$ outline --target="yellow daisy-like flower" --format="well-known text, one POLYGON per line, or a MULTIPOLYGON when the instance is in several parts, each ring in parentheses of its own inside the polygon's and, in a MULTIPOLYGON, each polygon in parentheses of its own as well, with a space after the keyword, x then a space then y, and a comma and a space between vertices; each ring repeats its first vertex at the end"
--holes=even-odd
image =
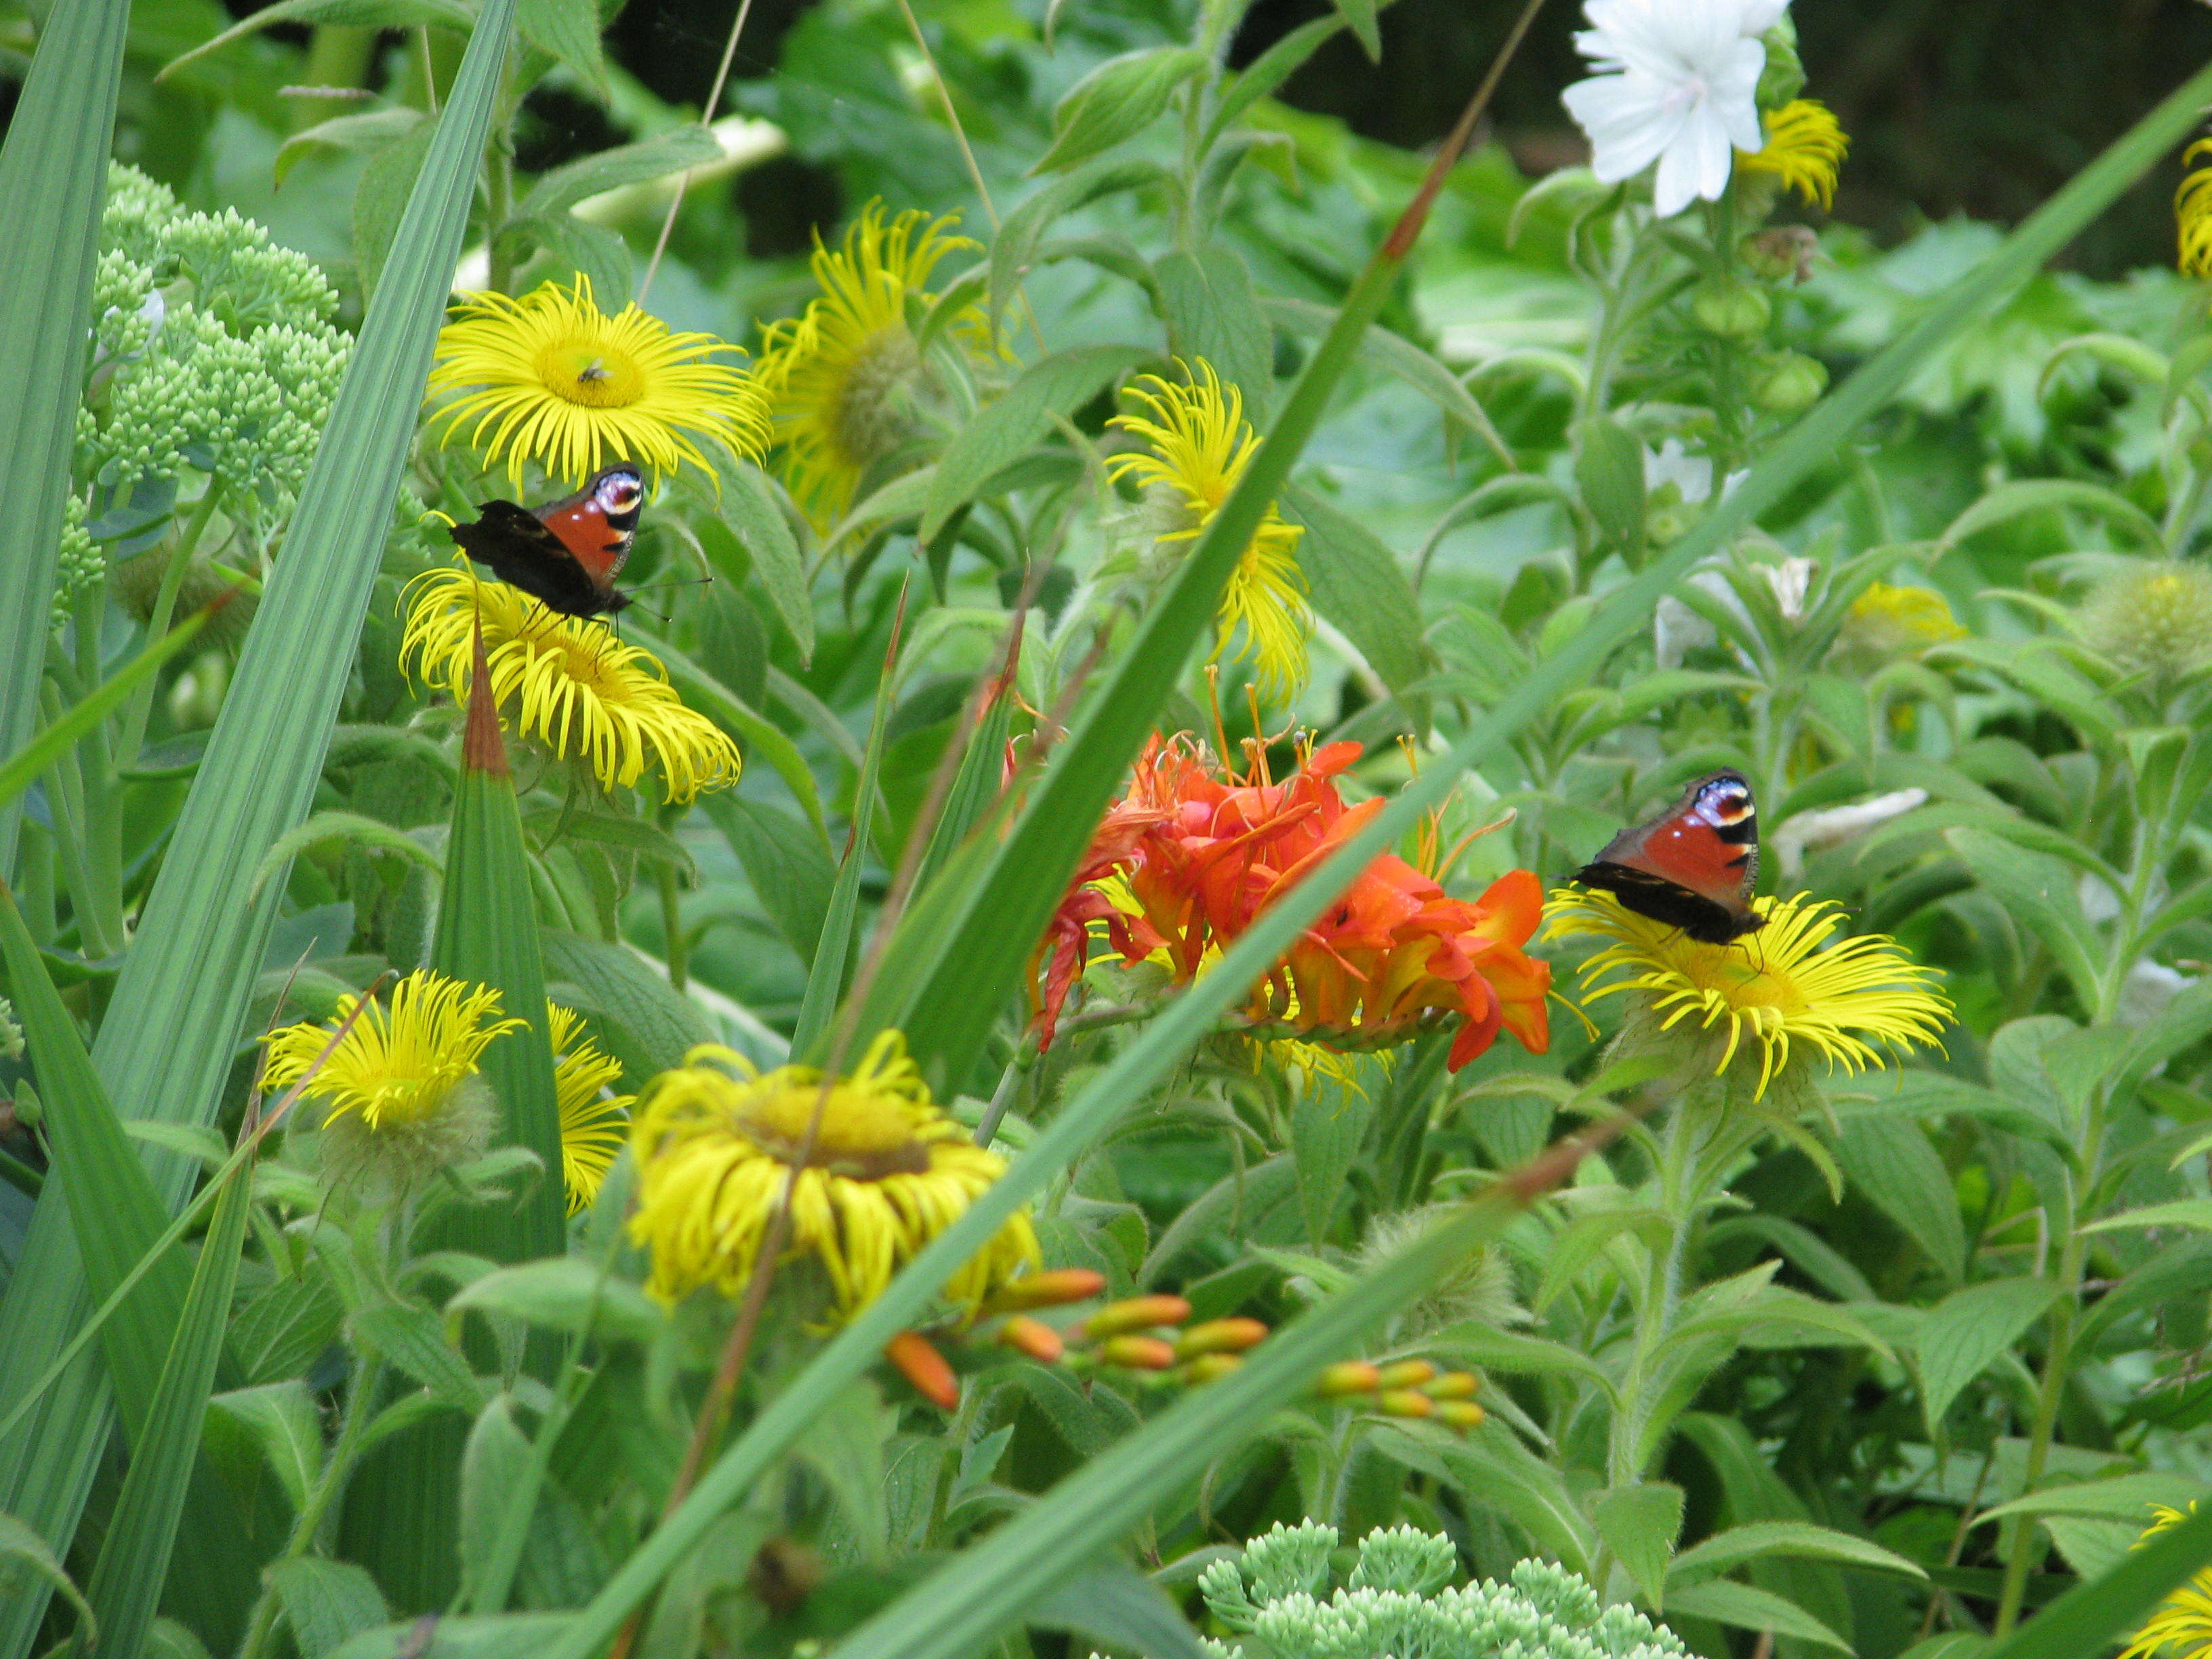
MULTIPOLYGON (((1150 412, 1115 415, 1109 423, 1146 441, 1152 450, 1116 455, 1107 462, 1109 475, 1158 489, 1174 500, 1188 522, 1161 539, 1194 541, 1220 508, 1259 447, 1259 436, 1243 416, 1240 390, 1223 386, 1211 364, 1201 359, 1182 367, 1188 382, 1179 385, 1155 376, 1142 376, 1129 393, 1150 412)), ((1224 592, 1217 619, 1216 660, 1240 629, 1245 643, 1237 656, 1255 660, 1262 688, 1285 698, 1303 685, 1308 673, 1307 641, 1314 625, 1295 551, 1303 530, 1283 520, 1271 503, 1224 592)))
MULTIPOLYGON (((476 1075, 483 1052, 497 1036, 523 1026, 521 1019, 500 1018, 501 995, 492 988, 470 984, 421 969, 396 983, 385 1006, 369 1003, 308 1085, 305 1097, 321 1101, 332 1119, 353 1115, 370 1131, 418 1126, 437 1115, 461 1085, 476 1075)), ((337 1024, 359 1005, 359 998, 344 997, 337 1004, 337 1018, 327 1024, 308 1022, 281 1029, 263 1038, 267 1055, 263 1086, 272 1092, 286 1089, 305 1074, 337 1024)))
MULTIPOLYGON (((2212 1655, 2212 1569, 2200 1569, 2159 1603, 2118 1659, 2209 1659, 2212 1655)), ((2188 1518, 2197 1507, 2193 1501, 2186 1511, 2153 1504, 2154 1522, 2138 1541, 2138 1546, 2188 1518)))
POLYGON ((2179 245, 2177 266, 2183 274, 2197 276, 2212 276, 2212 162, 2201 167, 2194 166, 2200 156, 2212 155, 2212 138, 2199 138, 2184 152, 2185 177, 2177 191, 2174 204, 2179 245))
POLYGON ((1967 630, 1958 623, 1943 595, 1926 587, 1878 582, 1871 583, 1850 605, 1838 634, 1838 646, 1884 659, 1908 655, 1966 636, 1967 630))
POLYGON ((1747 172, 1772 174, 1809 203, 1817 203, 1825 210, 1832 208, 1840 167, 1848 152, 1849 141, 1832 112, 1817 100, 1799 99, 1762 115, 1767 142, 1758 152, 1737 152, 1737 163, 1747 172))
POLYGON ((549 1002, 550 1037, 556 1057, 555 1085, 562 1139, 563 1183, 571 1215, 586 1207, 595 1200, 607 1172, 627 1138, 632 1095, 605 1097, 604 1091, 620 1079, 622 1065, 599 1048, 574 1012, 549 1002))
POLYGON ((1553 890, 1547 908, 1547 939, 1592 937, 1607 943, 1580 969, 1580 989, 1586 999, 1625 994, 1641 1000, 1662 1031, 1692 1021, 1699 1030, 1725 1034, 1715 1074, 1724 1073, 1739 1052, 1756 1045, 1760 1066, 1756 1099, 1788 1064, 1795 1044, 1811 1048, 1848 1073, 1880 1066, 1884 1053, 1915 1043, 1934 1044, 1953 1013, 1950 1001, 1931 986, 1936 971, 1909 960, 1884 936, 1856 936, 1822 950, 1844 921, 1837 906, 1806 896, 1753 901, 1764 924, 1757 932, 1725 945, 1695 941, 1678 928, 1628 911, 1609 893, 1569 888, 1553 890))
POLYGON ((442 409, 446 437, 471 421, 468 441, 496 464, 504 459, 520 491, 526 460, 538 460, 550 477, 574 486, 604 465, 628 459, 653 467, 656 478, 685 462, 714 471, 698 439, 713 439, 738 455, 758 461, 769 441, 764 402, 751 377, 727 360, 739 349, 708 334, 675 332, 633 303, 611 317, 595 304, 588 279, 580 274, 570 289, 550 283, 519 299, 492 292, 470 295, 440 334, 428 393, 453 399, 442 409))
MULTIPOLYGON (((735 1296, 747 1281, 824 1090, 820 1072, 790 1065, 763 1074, 729 1049, 706 1045, 649 1085, 632 1123, 631 1141, 640 1182, 631 1236, 652 1253, 649 1291, 670 1303, 705 1285, 735 1296)), ((973 1145, 965 1128, 937 1109, 896 1031, 880 1034, 856 1069, 830 1083, 811 1154, 798 1170, 786 1262, 811 1257, 824 1269, 840 1319, 851 1316, 881 1293, 895 1273, 966 1210, 1004 1171, 1000 1158, 973 1145)), ((1027 1212, 1018 1212, 949 1283, 948 1295, 972 1307, 1039 1256, 1027 1212)))
POLYGON ((600 623, 559 616, 508 584, 479 580, 463 562, 418 575, 403 597, 407 616, 399 659, 423 684, 465 702, 472 674, 474 623, 481 615, 494 699, 501 709, 516 703, 520 732, 543 743, 557 757, 584 756, 605 787, 633 787, 650 763, 659 774, 667 800, 678 803, 738 781, 743 763, 728 734, 680 701, 657 659, 641 648, 622 643, 600 623))
MULTIPOLYGON (((782 450, 782 472, 793 497, 823 531, 844 515, 866 474, 921 434, 915 396, 925 387, 928 368, 911 324, 937 297, 926 287, 933 270, 948 254, 979 246, 953 232, 957 215, 932 218, 917 210, 902 212, 887 222, 881 201, 870 203, 834 252, 817 240, 811 267, 821 291, 800 316, 766 325, 758 376, 770 408, 774 441, 782 450)), ((981 309, 968 305, 953 319, 951 337, 979 351, 990 349, 990 328, 981 309)))

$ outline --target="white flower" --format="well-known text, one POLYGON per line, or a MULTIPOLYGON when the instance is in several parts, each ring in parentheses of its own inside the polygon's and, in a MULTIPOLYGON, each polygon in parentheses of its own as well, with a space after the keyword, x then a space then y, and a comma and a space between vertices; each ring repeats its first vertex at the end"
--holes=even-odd
MULTIPOLYGON (((1657 451, 1644 450, 1644 476, 1647 493, 1655 494, 1667 483, 1674 483, 1681 503, 1692 506, 1708 500, 1711 491, 1713 465, 1710 456, 1689 454, 1680 438, 1668 437, 1657 451)), ((1729 472, 1723 483, 1723 495, 1731 493, 1748 474, 1747 468, 1729 472)))
POLYGON ((1788 0, 1585 0, 1585 15, 1593 27, 1577 35, 1578 47, 1598 72, 1566 89, 1562 101, 1591 140, 1593 172, 1609 184, 1635 176, 1656 161, 1654 207, 1662 217, 1680 212, 1696 198, 1717 199, 1729 184, 1735 150, 1759 151, 1766 142, 1753 95, 1766 60, 1762 36, 1785 12, 1788 0))
POLYGON ((1794 557, 1785 559, 1781 565, 1759 567, 1784 621, 1794 625, 1802 621, 1812 577, 1817 570, 1817 562, 1811 558, 1794 557))

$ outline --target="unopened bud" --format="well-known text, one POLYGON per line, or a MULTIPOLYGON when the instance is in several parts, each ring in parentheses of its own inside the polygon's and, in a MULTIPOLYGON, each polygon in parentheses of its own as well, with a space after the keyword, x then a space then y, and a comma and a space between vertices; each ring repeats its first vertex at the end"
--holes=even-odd
POLYGON ((1391 1364, 1380 1368, 1377 1385, 1382 1390, 1418 1388, 1428 1382, 1438 1375, 1437 1368, 1430 1361, 1420 1359, 1409 1359, 1391 1364))
POLYGON ((1463 1371, 1445 1372, 1423 1386, 1423 1391, 1437 1401, 1462 1401, 1471 1399, 1478 1390, 1479 1381, 1473 1374, 1463 1371))
POLYGON ((1817 360, 1800 353, 1784 352, 1754 368, 1750 386, 1753 400, 1760 409, 1774 414, 1796 414, 1814 404, 1828 384, 1828 370, 1817 360))
POLYGON ((1200 1355, 1188 1361, 1182 1369, 1181 1377, 1188 1384, 1195 1386, 1215 1381, 1238 1370, 1243 1362, 1237 1354, 1224 1352, 1211 1352, 1200 1355))
POLYGON ((1479 1427, 1485 1419, 1486 1414, 1480 1405, 1466 1401, 1445 1401, 1438 1403, 1435 1413, 1437 1419, 1456 1431, 1465 1432, 1479 1427))
POLYGON ((1748 339, 1764 334, 1771 319, 1771 305, 1763 290, 1738 280, 1715 277, 1699 285, 1692 297, 1692 313, 1698 327, 1711 334, 1729 338, 1748 339))
POLYGON ((959 1380, 949 1364, 928 1340, 915 1331, 899 1332, 885 1346, 884 1355, 923 1396, 946 1411, 957 1408, 959 1398, 959 1380))
POLYGON ((1060 1362, 1066 1347, 1060 1334, 1041 1322, 1024 1314, 1008 1319, 1000 1332, 1000 1341, 1031 1358, 1048 1364, 1060 1362))
POLYGON ((986 1315, 1061 1305, 1094 1298, 1104 1291, 1108 1283, 1103 1274, 1092 1269, 1065 1268, 1031 1273, 1003 1287, 985 1303, 982 1311, 986 1315))
POLYGON ((1406 1418, 1427 1418, 1436 1411, 1437 1404, 1428 1395, 1413 1389, 1386 1389, 1376 1395, 1376 1408, 1386 1415, 1406 1418))
POLYGON ((1158 1338, 1136 1334, 1120 1334, 1109 1338, 1097 1346, 1097 1356, 1100 1363, 1141 1370, 1166 1370, 1177 1362, 1173 1346, 1158 1338))
POLYGON ((1182 1297, 1169 1295, 1155 1295, 1130 1298, 1108 1304, 1085 1320, 1078 1328, 1084 1340, 1096 1340, 1125 1333, 1182 1324, 1191 1315, 1190 1304, 1182 1297))
POLYGON ((1178 1358, 1188 1359, 1200 1355, 1238 1353, 1255 1346, 1269 1334, 1269 1327, 1257 1319, 1240 1316, 1215 1320, 1187 1328, 1176 1338, 1174 1345, 1178 1358))
POLYGON ((1379 1386, 1379 1370, 1373 1364, 1361 1360, 1334 1363, 1323 1370, 1316 1383, 1316 1392, 1324 1398, 1340 1398, 1373 1393, 1379 1386))

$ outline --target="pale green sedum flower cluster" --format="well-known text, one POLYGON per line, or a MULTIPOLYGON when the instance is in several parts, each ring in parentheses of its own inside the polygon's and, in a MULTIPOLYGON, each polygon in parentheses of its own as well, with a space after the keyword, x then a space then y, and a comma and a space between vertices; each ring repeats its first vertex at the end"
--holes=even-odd
POLYGON ((1206 1646, 1224 1659, 1681 1659, 1688 1651, 1674 1634, 1626 1606, 1604 1607, 1587 1582, 1563 1568, 1530 1559, 1516 1565, 1505 1584, 1490 1581, 1449 1588, 1458 1561, 1450 1540, 1407 1527, 1375 1530, 1358 1544, 1357 1562, 1345 1584, 1323 1599, 1339 1536, 1335 1528, 1308 1522, 1292 1528, 1279 1525, 1248 1545, 1240 1561, 1217 1560, 1200 1577, 1200 1587, 1215 1617, 1244 1638, 1233 1644, 1207 1639, 1206 1646))
POLYGON ((140 541, 166 512, 191 510, 190 474, 201 474, 229 523, 255 539, 288 515, 331 409, 351 343, 333 325, 338 295, 311 258, 271 243, 267 230, 229 209, 216 216, 184 211, 166 186, 120 163, 112 167, 94 289, 94 324, 85 403, 78 416, 74 500, 63 538, 58 616, 100 575, 102 543, 140 541))
POLYGON ((9 1060, 19 1058, 24 1051, 24 1039, 12 1006, 6 997, 0 995, 0 1059, 9 1060))

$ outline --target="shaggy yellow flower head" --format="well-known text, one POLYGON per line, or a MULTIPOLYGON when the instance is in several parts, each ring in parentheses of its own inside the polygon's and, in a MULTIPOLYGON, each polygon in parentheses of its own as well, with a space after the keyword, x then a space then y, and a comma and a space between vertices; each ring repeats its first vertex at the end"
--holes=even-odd
POLYGON ((621 642, 600 623, 558 616, 507 583, 479 580, 463 562, 416 576, 402 599, 407 613, 399 659, 424 684, 465 703, 472 675, 474 623, 481 616, 494 701, 503 711, 515 704, 520 732, 543 743, 556 757, 584 757, 605 787, 633 787, 650 764, 658 771, 667 800, 678 803, 738 781, 743 763, 733 740, 706 718, 682 702, 650 653, 621 642))
POLYGON ((685 462, 714 471, 698 440, 712 438, 738 455, 758 461, 769 438, 763 399, 752 378, 724 357, 741 355, 737 348, 707 334, 675 332, 633 303, 611 317, 598 307, 588 279, 580 274, 570 289, 550 283, 519 299, 490 291, 469 295, 439 336, 428 393, 444 398, 445 437, 473 421, 467 441, 496 464, 504 459, 519 492, 526 460, 538 460, 548 476, 574 487, 605 465, 628 459, 653 466, 657 478, 685 462))
POLYGON ((1934 1045, 1953 1012, 1949 1000, 1932 987, 1936 971, 1912 962, 1884 936, 1861 936, 1821 949, 1844 921, 1837 906, 1806 897, 1754 900, 1763 927, 1726 945, 1694 941, 1679 929, 1629 911, 1609 893, 1569 888, 1553 890, 1547 908, 1547 939, 1592 937, 1607 943, 1580 969, 1580 989, 1586 999, 1625 994, 1640 1000, 1663 1031, 1691 1021, 1698 1030, 1726 1034, 1715 1074, 1724 1073, 1737 1055, 1755 1047, 1760 1060, 1756 1099, 1790 1062, 1794 1045, 1811 1048, 1848 1073, 1880 1066, 1884 1053, 1916 1043, 1934 1045))
POLYGON ((1966 636, 1967 630, 1957 622, 1942 594, 1923 586, 1893 585, 1877 581, 1870 584, 1850 605, 1838 634, 1838 648, 1884 660, 1912 655, 1929 647, 1966 636))
MULTIPOLYGON (((1176 501, 1188 522, 1162 539, 1194 541, 1223 505, 1259 447, 1260 438, 1243 416, 1241 393, 1234 386, 1224 389, 1212 365, 1202 359, 1181 366, 1188 380, 1181 385, 1154 376, 1141 377, 1128 394, 1150 412, 1118 414, 1109 422, 1149 444, 1151 450, 1114 456, 1107 463, 1109 476, 1157 488, 1176 501)), ((1263 690, 1280 697, 1293 695, 1307 678, 1307 641, 1313 623, 1295 552, 1303 529, 1285 522, 1271 503, 1224 590, 1217 619, 1216 660, 1240 629, 1245 643, 1237 657, 1254 659, 1263 690)))
POLYGON ((604 1096, 604 1091, 620 1079, 621 1064, 599 1048, 572 1011, 548 1003, 549 1034, 556 1058, 555 1086, 562 1140, 563 1183, 571 1215, 594 1202, 607 1172, 627 1138, 632 1095, 604 1096))
MULTIPOLYGON (((2206 1659, 2212 1655, 2212 1568, 2200 1569, 2158 1604, 2118 1659, 2206 1659)), ((2138 1541, 2138 1546, 2188 1518, 2197 1508, 2193 1501, 2186 1511, 2153 1504, 2154 1522, 2138 1541)))
POLYGON ((2185 177, 2177 191, 2174 205, 2178 237, 2178 267, 2184 274, 2197 276, 2212 276, 2212 161, 2200 167, 2194 166, 2200 156, 2212 155, 2212 138, 2199 138, 2184 152, 2185 177))
POLYGON ((2146 562, 2106 578, 2093 590, 2081 614, 2081 634, 2092 647, 2128 672, 2165 682, 2184 678, 2212 665, 2212 571, 2196 562, 2146 562))
POLYGON ((1848 153, 1849 141, 1832 112, 1819 101, 1800 98, 1762 115, 1767 142, 1758 152, 1738 152, 1737 163, 1746 173, 1772 174, 1807 201, 1831 210, 1841 165, 1848 153))
MULTIPOLYGON (((309 1084, 305 1097, 322 1102, 331 1120, 353 1115, 371 1132, 410 1127, 438 1116, 460 1086, 476 1075, 483 1051, 499 1036, 524 1026, 521 1019, 500 1018, 500 993, 489 987, 471 985, 423 969, 410 974, 393 986, 386 1007, 370 1002, 309 1084)), ((271 1091, 284 1090, 304 1076, 338 1024, 359 1005, 359 998, 341 998, 337 1018, 328 1024, 304 1023, 277 1030, 262 1039, 268 1054, 263 1086, 271 1091)))
MULTIPOLYGON (((789 1065, 762 1075, 739 1054, 712 1045, 693 1049, 683 1067, 659 1075, 646 1090, 632 1124, 631 1144, 638 1170, 638 1205, 630 1233, 653 1256, 648 1291, 672 1304, 702 1285, 734 1296, 746 1284, 793 1166, 798 1168, 785 1261, 812 1257, 823 1269, 842 1320, 878 1297, 896 1270, 957 1219, 1004 1171, 1002 1159, 972 1143, 964 1127, 937 1109, 896 1031, 880 1034, 856 1069, 830 1083, 811 1157, 797 1164, 824 1086, 820 1072, 789 1065)), ((1025 1211, 1012 1216, 947 1286, 952 1298, 973 1306, 1039 1255, 1025 1211)))
MULTIPOLYGON (((821 292, 799 317, 766 325, 758 377, 769 404, 774 441, 782 450, 782 474, 794 498, 823 531, 842 517, 866 474, 921 434, 914 400, 926 387, 928 368, 912 324, 936 299, 927 285, 933 270, 948 254, 979 245, 952 232, 958 216, 930 216, 912 210, 886 222, 882 203, 871 202, 834 252, 817 240, 811 266, 821 292)), ((952 320, 949 338, 980 351, 990 349, 990 328, 981 309, 968 305, 952 320)))

